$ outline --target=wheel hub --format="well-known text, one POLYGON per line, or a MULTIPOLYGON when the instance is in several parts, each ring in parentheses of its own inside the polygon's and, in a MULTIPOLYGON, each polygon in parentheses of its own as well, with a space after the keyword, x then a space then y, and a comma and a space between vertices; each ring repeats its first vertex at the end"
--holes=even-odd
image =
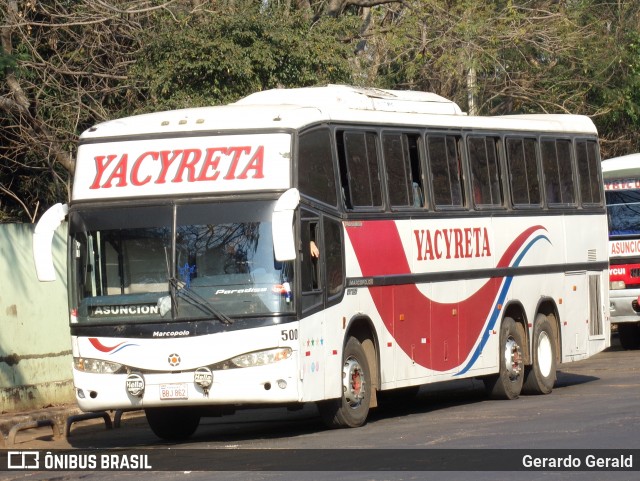
POLYGON ((352 408, 357 408, 361 403, 365 396, 366 389, 364 372, 357 360, 353 358, 350 358, 345 361, 343 368, 343 390, 345 399, 348 405, 352 408))
POLYGON ((505 347, 505 365, 510 380, 514 381, 521 375, 523 367, 523 359, 520 346, 518 344, 511 336, 507 341, 505 347))
POLYGON ((553 350, 550 339, 546 332, 541 332, 538 340, 537 355, 538 363, 541 374, 545 377, 548 377, 551 373, 553 361, 553 350))

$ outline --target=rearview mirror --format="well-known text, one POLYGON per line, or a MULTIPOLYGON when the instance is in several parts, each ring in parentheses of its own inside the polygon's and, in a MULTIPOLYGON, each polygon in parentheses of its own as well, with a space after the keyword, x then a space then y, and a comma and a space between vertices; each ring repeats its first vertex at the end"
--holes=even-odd
POLYGON ((65 218, 68 212, 68 205, 58 203, 49 208, 43 215, 36 225, 32 239, 33 251, 33 255, 37 277, 40 281, 45 282, 56 281, 56 276, 53 261, 52 246, 53 234, 65 218))
POLYGON ((295 242, 293 228, 293 218, 294 212, 298 205, 300 200, 299 190, 292 188, 282 194, 276 203, 272 216, 272 232, 275 257, 277 261, 287 261, 295 259, 296 255, 295 242))

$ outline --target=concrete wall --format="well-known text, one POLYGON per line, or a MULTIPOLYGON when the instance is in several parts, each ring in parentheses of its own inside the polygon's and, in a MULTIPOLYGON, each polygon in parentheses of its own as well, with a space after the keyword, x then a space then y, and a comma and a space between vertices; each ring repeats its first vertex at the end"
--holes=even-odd
POLYGON ((54 262, 58 279, 54 282, 41 283, 37 280, 32 254, 31 236, 35 226, 31 224, 1 224, 0 229, 0 412, 8 412, 35 409, 51 405, 76 402, 73 394, 71 345, 68 321, 66 266, 66 224, 62 225, 55 234, 53 242, 54 262))

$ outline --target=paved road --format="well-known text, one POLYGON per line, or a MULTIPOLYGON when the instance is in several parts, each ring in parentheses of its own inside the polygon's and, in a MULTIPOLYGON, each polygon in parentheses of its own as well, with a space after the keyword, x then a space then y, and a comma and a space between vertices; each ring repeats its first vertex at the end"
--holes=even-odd
MULTIPOLYGON (((640 351, 624 351, 616 346, 590 359, 561 366, 554 392, 546 396, 525 396, 513 401, 486 400, 480 381, 467 380, 422 388, 414 402, 375 411, 365 427, 348 430, 325 430, 313 405, 295 413, 280 409, 245 411, 233 416, 205 419, 196 433, 187 443, 168 445, 158 440, 149 430, 143 417, 134 413, 125 415, 120 429, 106 430, 96 421, 75 425, 67 440, 54 440, 46 430, 19 433, 18 449, 36 449, 141 448, 181 450, 186 449, 340 449, 350 454, 349 448, 385 449, 571 449, 640 449, 640 351)), ((339 479, 367 480, 390 479, 426 479, 425 473, 407 471, 374 473, 355 472, 327 473, 255 472, 189 473, 188 479, 233 479, 252 480, 275 479, 339 479)), ((536 479, 605 479, 624 480, 640 479, 640 470, 633 473, 574 472, 566 473, 519 472, 432 473, 429 479, 536 479)), ((186 473, 158 473, 153 479, 182 479, 186 473)), ((90 474, 91 479, 112 479, 107 472, 90 474)), ((43 473, 37 473, 27 479, 50 479, 43 473)), ((80 479, 88 474, 72 473, 67 479, 80 479)), ((635 461, 636 469, 640 469, 640 454, 635 461)), ((326 469, 333 469, 328 459, 326 469)), ((361 457, 354 456, 355 461, 362 462, 361 457)), ((134 473, 123 473, 124 478, 134 473)), ((366 465, 357 467, 366 471, 366 465)))

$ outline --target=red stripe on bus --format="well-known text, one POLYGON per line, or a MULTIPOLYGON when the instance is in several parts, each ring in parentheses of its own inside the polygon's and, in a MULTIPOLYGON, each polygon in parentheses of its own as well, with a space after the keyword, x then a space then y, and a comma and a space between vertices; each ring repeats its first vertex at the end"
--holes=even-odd
MULTIPOLYGON (((421 366, 438 371, 448 371, 460 365, 469 355, 481 334, 492 309, 502 282, 502 278, 491 278, 468 298, 454 303, 440 303, 432 300, 420 292, 415 284, 388 286, 374 286, 368 288, 383 322, 402 350, 421 366), (404 322, 395 323, 394 305, 398 306, 405 318, 404 322), (421 338, 430 338, 430 344, 421 344, 421 338)), ((395 221, 366 221, 357 226, 347 226, 346 230, 356 255, 363 277, 410 274, 410 269, 395 221)), ((518 236, 505 251, 496 267, 500 268, 509 266, 524 243, 535 231, 544 228, 537 225, 527 229, 518 236)))

